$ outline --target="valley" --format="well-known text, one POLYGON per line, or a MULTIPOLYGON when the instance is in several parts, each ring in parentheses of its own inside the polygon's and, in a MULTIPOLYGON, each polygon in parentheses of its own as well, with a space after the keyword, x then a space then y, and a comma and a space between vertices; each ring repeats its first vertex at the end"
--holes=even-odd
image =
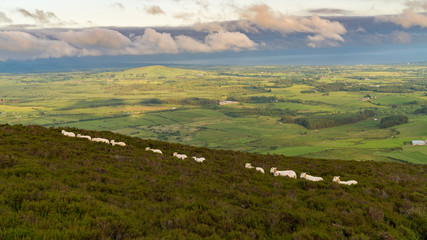
POLYGON ((421 111, 427 104, 427 63, 417 64, 334 66, 155 66, 119 71, 20 74, 0 74, 0 123, 32 125, 73 127, 101 131, 109 131, 145 139, 153 139, 196 146, 268 154, 277 154, 325 159, 392 161, 427 164, 427 146, 411 146, 411 140, 427 140, 427 115, 421 111), (381 129, 381 119, 390 116, 407 116, 409 122, 381 129), (304 127, 303 121, 312 123, 304 127))

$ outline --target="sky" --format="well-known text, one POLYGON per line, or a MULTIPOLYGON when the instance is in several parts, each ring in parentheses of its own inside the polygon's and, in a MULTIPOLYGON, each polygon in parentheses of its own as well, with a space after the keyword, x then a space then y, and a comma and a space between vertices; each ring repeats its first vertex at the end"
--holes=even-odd
POLYGON ((168 54, 212 54, 228 52, 235 53, 250 51, 264 51, 292 49, 345 48, 368 46, 401 45, 417 44, 422 48, 427 45, 427 0, 300 0, 248 0, 244 1, 230 0, 77 0, 70 1, 56 0, 0 0, 0 62, 73 57, 104 56, 138 56, 168 54))
MULTIPOLYGON (((26 25, 35 25, 47 27, 60 26, 77 28, 82 27, 105 26, 133 26, 144 27, 189 25, 199 22, 226 21, 239 19, 239 11, 255 4, 267 4, 273 9, 288 15, 309 16, 315 13, 322 15, 348 15, 358 16, 399 14, 407 5, 408 1, 402 0, 308 0, 247 0, 243 1, 231 0, 137 0, 79 0, 67 1, 61 0, 0 0, 0 10, 13 24, 26 25), (35 15, 38 10, 45 14, 53 13, 58 19, 51 18, 49 22, 41 22, 24 14, 22 10, 35 15)), ((3 21, 3 25, 12 23, 3 21)))

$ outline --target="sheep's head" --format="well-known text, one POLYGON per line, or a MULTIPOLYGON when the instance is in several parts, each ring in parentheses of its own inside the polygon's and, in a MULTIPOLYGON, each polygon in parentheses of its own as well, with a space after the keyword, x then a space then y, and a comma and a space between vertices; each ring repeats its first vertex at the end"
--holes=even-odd
POLYGON ((276 167, 272 167, 270 170, 270 173, 274 173, 274 172, 277 168, 276 167))
POLYGON ((305 178, 307 174, 304 172, 300 174, 300 178, 305 178))
POLYGON ((174 151, 173 156, 175 156, 179 153, 175 152, 174 151))
POLYGON ((276 173, 277 171, 276 167, 275 169, 274 167, 273 173, 276 173))
POLYGON ((339 176, 334 176, 332 181, 335 182, 339 182, 340 181, 339 176))
POLYGON ((145 149, 146 151, 150 150, 150 147, 146 147, 145 149))

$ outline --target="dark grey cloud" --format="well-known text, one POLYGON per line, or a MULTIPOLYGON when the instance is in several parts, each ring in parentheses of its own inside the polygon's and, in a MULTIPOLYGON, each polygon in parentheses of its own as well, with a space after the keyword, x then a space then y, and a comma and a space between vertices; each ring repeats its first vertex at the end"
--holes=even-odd
POLYGON ((149 6, 151 7, 147 7, 145 11, 146 11, 146 13, 153 15, 165 14, 165 12, 158 6, 149 6))
POLYGON ((46 12, 42 10, 37 9, 33 12, 31 12, 25 9, 21 8, 16 10, 24 16, 33 19, 36 23, 45 24, 59 24, 63 22, 55 15, 55 13, 47 11, 46 12))
POLYGON ((183 20, 188 21, 192 20, 195 16, 195 14, 193 13, 180 13, 176 14, 172 17, 183 20))
POLYGON ((351 13, 350 11, 342 9, 330 8, 320 8, 316 9, 311 9, 307 11, 310 13, 322 15, 325 14, 329 15, 340 14, 347 14, 351 13))

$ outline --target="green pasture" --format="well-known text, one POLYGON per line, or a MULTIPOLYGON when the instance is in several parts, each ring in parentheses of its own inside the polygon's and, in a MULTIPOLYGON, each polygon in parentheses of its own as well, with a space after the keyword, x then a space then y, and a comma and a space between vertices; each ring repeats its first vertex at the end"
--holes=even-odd
POLYGON ((196 70, 152 66, 116 72, 89 72, 0 75, 0 123, 19 124, 34 124, 46 126, 66 126, 94 130, 106 130, 147 139, 156 139, 198 146, 254 152, 333 159, 399 161, 422 163, 427 154, 424 150, 411 152, 406 145, 412 140, 427 139, 427 115, 413 115, 415 110, 427 104, 425 77, 425 66, 387 65, 372 66, 302 66, 206 67, 206 71, 200 67, 196 70), (299 125, 279 122, 281 115, 264 115, 282 109, 290 109, 293 118, 316 115, 350 113, 368 109, 376 112, 378 117, 330 128, 309 130, 299 125), (403 93, 363 91, 335 91, 307 93, 301 91, 315 90, 318 83, 325 84, 343 83, 351 85, 375 85, 400 86, 403 80, 408 87, 414 86, 418 89, 424 87, 425 91, 412 91, 403 93), (381 117, 400 114, 408 115, 409 123, 386 129, 379 129, 381 117), (243 102, 252 97, 276 97, 279 102, 243 102), (214 101, 222 101, 228 98, 243 99, 240 103, 221 107, 214 101), (369 102, 358 100, 368 94, 377 97, 369 102), (257 113, 247 109, 269 110, 263 115, 262 110, 257 113), (242 113, 241 115, 231 115, 229 109, 242 113), (211 101, 209 106, 199 104, 205 100, 211 101))
POLYGON ((322 147, 318 146, 298 146, 294 147, 286 147, 264 152, 261 153, 279 154, 287 156, 297 156, 308 155, 313 153, 322 152, 329 149, 329 148, 322 147))
POLYGON ((420 164, 427 164, 427 146, 410 146, 406 147, 401 151, 385 152, 383 152, 375 153, 380 156, 384 156, 395 160, 398 161, 420 164))

